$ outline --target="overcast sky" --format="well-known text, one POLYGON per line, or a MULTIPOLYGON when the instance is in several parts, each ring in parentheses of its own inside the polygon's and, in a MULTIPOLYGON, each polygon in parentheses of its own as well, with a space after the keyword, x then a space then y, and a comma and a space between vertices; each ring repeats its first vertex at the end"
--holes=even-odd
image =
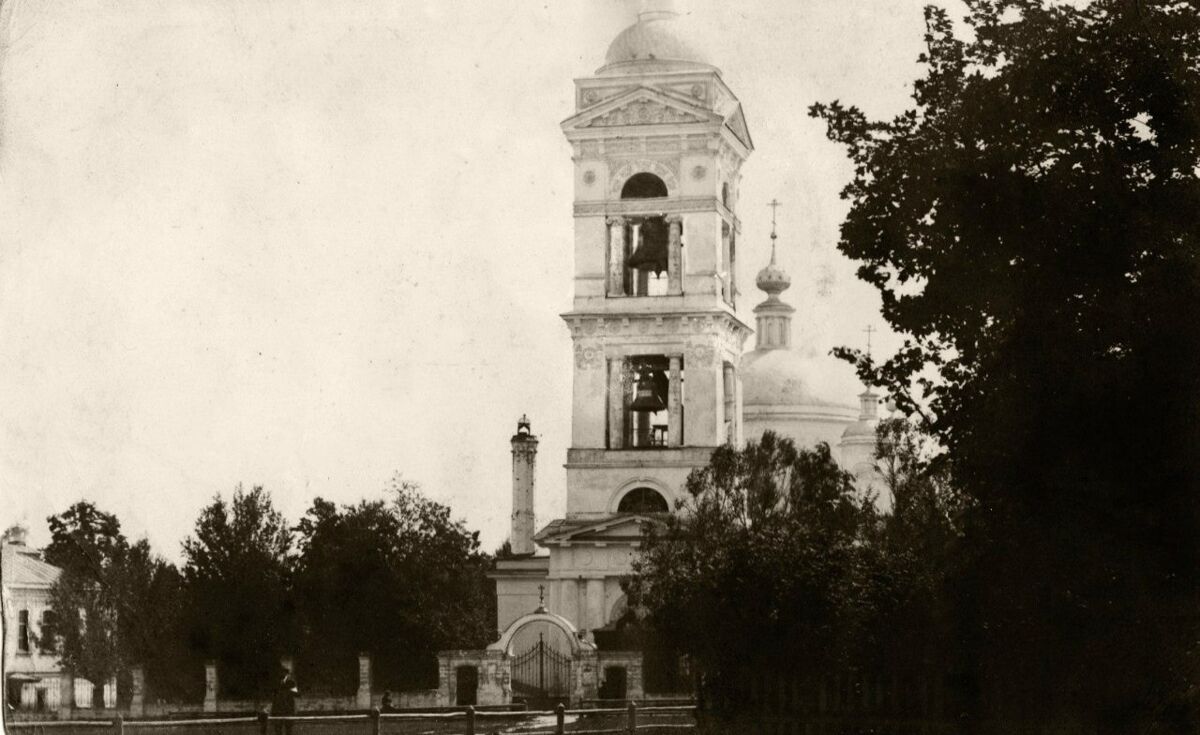
MULTIPOLYGON (((540 436, 538 523, 562 514, 572 358, 567 330, 558 316, 571 305, 571 153, 558 126, 572 111, 572 79, 595 72, 611 39, 635 18, 638 1, 256 0, 3 0, 0 132, 0 509, 2 522, 26 521, 37 545, 48 540, 45 517, 84 497, 117 514, 132 537, 147 535, 158 552, 174 560, 202 505, 239 484, 265 486, 293 523, 318 495, 341 503, 378 497, 397 471, 449 506, 493 548, 506 537, 511 500, 509 438, 524 411, 540 436)), ((743 170, 739 280, 746 287, 768 258, 769 199, 780 198, 780 263, 792 274, 797 340, 825 353, 836 344, 863 345, 867 323, 883 328, 876 295, 834 249, 850 166, 805 109, 814 101, 851 101, 876 116, 895 114, 908 104, 923 32, 921 0, 695 0, 683 7, 706 32, 699 39, 742 102, 757 149, 743 170)), ((855 402, 852 370, 830 358, 829 377, 855 402)), ((743 320, 763 295, 750 287, 741 302, 743 320)), ((886 351, 898 343, 886 333, 875 341, 886 351)))

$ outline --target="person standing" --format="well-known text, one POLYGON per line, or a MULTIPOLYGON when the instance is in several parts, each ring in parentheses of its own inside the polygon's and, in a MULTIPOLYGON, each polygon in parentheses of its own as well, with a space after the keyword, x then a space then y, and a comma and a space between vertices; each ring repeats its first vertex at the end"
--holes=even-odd
MULTIPOLYGON (((276 690, 272 705, 272 715, 279 717, 290 717, 296 713, 296 699, 298 695, 298 687, 290 672, 285 670, 276 690)), ((282 721, 275 724, 275 735, 292 735, 292 721, 282 721)))

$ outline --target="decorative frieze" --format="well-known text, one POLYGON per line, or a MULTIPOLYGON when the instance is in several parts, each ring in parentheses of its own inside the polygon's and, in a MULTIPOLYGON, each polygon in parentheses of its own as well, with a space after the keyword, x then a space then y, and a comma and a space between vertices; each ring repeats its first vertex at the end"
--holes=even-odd
POLYGON ((590 128, 620 126, 664 124, 698 123, 707 121, 697 115, 648 99, 641 99, 622 106, 594 118, 585 126, 590 128))

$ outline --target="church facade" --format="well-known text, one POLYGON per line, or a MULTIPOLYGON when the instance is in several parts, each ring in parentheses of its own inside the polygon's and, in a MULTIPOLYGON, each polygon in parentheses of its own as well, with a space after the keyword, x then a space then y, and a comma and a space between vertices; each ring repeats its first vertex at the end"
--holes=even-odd
MULTIPOLYGON (((675 13, 644 12, 610 44, 604 65, 593 75, 575 81, 575 114, 562 123, 574 166, 574 295, 570 310, 562 315, 573 341, 572 434, 566 460, 566 515, 539 526, 535 519, 537 439, 524 416, 511 440, 513 457, 512 555, 496 563, 499 641, 489 651, 518 680, 512 661, 554 631, 564 652, 603 664, 605 636, 626 610, 620 579, 629 572, 644 529, 674 509, 689 472, 706 464, 716 446, 756 439, 768 428, 792 437, 803 447, 824 440, 863 484, 871 482, 877 396, 866 390, 855 408, 852 396, 828 395, 816 378, 825 371, 850 368, 791 344, 793 308, 779 298, 791 281, 775 261, 773 228, 771 261, 754 280, 767 298, 755 307, 756 330, 739 319, 739 188, 742 166, 754 148, 742 106, 717 69, 692 44, 675 13), (746 352, 747 342, 757 332, 755 350, 746 352)), ((577 683, 571 687, 575 699, 594 689, 577 683)))

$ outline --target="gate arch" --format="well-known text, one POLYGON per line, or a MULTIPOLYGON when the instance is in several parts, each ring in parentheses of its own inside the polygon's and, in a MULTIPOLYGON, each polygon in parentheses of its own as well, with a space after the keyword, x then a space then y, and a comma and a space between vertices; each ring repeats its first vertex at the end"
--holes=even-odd
POLYGON ((488 646, 488 650, 503 652, 507 655, 512 655, 512 646, 514 638, 522 629, 537 623, 544 623, 558 628, 562 631, 569 642, 571 655, 575 656, 584 651, 595 650, 595 644, 581 639, 578 631, 570 621, 563 617, 547 611, 543 608, 525 615, 512 622, 496 642, 488 646))
POLYGON ((585 653, 595 654, 595 644, 581 638, 575 626, 568 620, 539 607, 537 611, 523 616, 510 624, 498 640, 489 646, 487 650, 501 652, 511 667, 511 684, 513 693, 539 708, 573 700, 582 671, 579 662, 585 653), (519 634, 527 630, 538 634, 527 648, 516 650, 524 645, 519 634), (552 638, 565 639, 567 651, 547 643, 547 632, 553 633, 552 638))

